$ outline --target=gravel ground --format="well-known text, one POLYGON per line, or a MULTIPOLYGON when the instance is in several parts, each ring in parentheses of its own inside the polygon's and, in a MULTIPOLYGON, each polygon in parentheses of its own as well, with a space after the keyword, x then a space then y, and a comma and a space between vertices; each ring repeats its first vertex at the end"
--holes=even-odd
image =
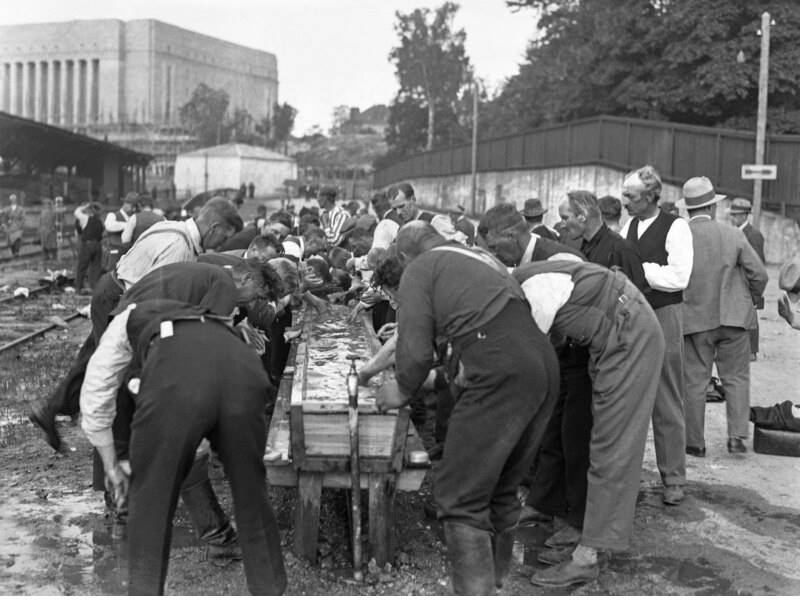
MULTIPOLYGON (((631 550, 604 556, 601 578, 589 584, 566 589, 542 590, 528 583, 531 573, 540 568, 535 557, 551 530, 549 525, 518 530, 511 576, 502 593, 509 595, 573 594, 578 595, 679 595, 800 594, 800 562, 797 557, 797 541, 800 537, 800 463, 798 459, 754 454, 730 457, 725 450, 725 405, 707 405, 707 459, 688 458, 688 498, 679 508, 663 507, 651 440, 647 446, 631 550)), ((0 357, 0 557, 0 595, 114 595, 124 593, 125 559, 123 549, 104 513, 101 496, 90 489, 91 449, 78 427, 68 421, 59 424, 70 451, 63 456, 50 451, 23 416, 28 405, 46 394, 65 371, 89 326, 81 321, 67 331, 57 330, 38 342, 0 357)), ((365 583, 353 582, 347 540, 347 507, 344 492, 324 491, 318 565, 312 565, 292 554, 294 491, 276 488, 269 491, 280 525, 289 582, 287 593, 297 595, 443 595, 450 593, 441 526, 425 514, 424 507, 431 502, 428 481, 419 493, 398 493, 396 508, 397 551, 392 566, 369 564, 365 583)), ((752 367, 752 404, 765 406, 790 398, 797 399, 800 332, 790 330, 776 317, 776 269, 769 269, 773 280, 767 290, 767 308, 760 313, 762 352, 752 367)), ((241 563, 207 560, 189 525, 185 511, 180 505, 175 523, 167 590, 169 595, 235 595, 247 593, 241 563)), ((231 510, 230 493, 219 464, 212 467, 212 481, 228 514, 231 510)), ((422 437, 430 438, 429 427, 422 437)))

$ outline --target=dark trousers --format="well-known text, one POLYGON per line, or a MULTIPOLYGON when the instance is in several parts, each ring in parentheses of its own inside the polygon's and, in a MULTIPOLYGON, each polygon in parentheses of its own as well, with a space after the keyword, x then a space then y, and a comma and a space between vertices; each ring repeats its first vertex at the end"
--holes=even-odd
POLYGON ((10 244, 10 249, 13 257, 17 257, 19 256, 22 243, 22 239, 21 237, 14 240, 10 244))
POLYGON ((460 363, 460 386, 449 422, 442 460, 436 476, 434 493, 440 519, 457 522, 488 531, 502 531, 513 527, 518 519, 520 507, 517 497, 517 489, 533 458, 558 395, 558 366, 553 347, 532 320, 526 304, 512 300, 491 322, 477 330, 454 341, 454 360, 460 363))
POLYGON ((573 527, 582 530, 586 503, 587 483, 587 473, 589 466, 589 448, 592 424, 592 382, 588 372, 589 354, 585 348, 569 347, 563 351, 567 354, 560 359, 561 371, 561 385, 559 397, 545 431, 541 446, 532 470, 529 486, 530 490, 526 503, 541 512, 562 517, 573 527))
POLYGON ((750 352, 756 355, 759 351, 759 327, 757 319, 756 323, 754 328, 749 330, 750 352))
POLYGON ((83 381, 87 364, 96 347, 97 343, 108 325, 110 314, 117 305, 122 294, 122 290, 114 281, 110 274, 105 274, 99 280, 94 288, 91 303, 91 317, 93 329, 81 347, 67 374, 47 401, 47 409, 52 415, 59 414, 74 415, 79 412, 80 391, 83 381))
POLYGON ((391 303, 387 300, 381 300, 374 305, 371 310, 373 327, 376 332, 386 323, 396 321, 396 311, 392 308, 391 303))
POLYGON ((75 281, 75 286, 78 291, 83 287, 84 279, 88 279, 89 287, 94 288, 97 283, 101 273, 102 255, 102 250, 100 241, 94 240, 82 240, 79 250, 75 281))
POLYGON ((264 402, 268 381, 256 353, 221 325, 213 322, 175 321, 173 336, 153 342, 145 361, 131 429, 130 458, 132 471, 129 500, 129 594, 134 595, 163 594, 170 549, 172 522, 181 485, 194 462, 196 448, 204 437, 208 438, 223 462, 231 487, 249 591, 255 595, 273 595, 283 593, 286 583, 278 526, 268 500, 263 454, 266 443, 266 426, 264 402))

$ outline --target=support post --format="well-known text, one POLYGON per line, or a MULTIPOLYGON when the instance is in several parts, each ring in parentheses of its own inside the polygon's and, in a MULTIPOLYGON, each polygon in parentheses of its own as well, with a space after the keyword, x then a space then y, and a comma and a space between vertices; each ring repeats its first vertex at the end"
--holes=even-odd
POLYGON ((473 80, 473 120, 471 158, 471 214, 476 215, 477 183, 477 150, 478 128, 478 96, 479 90, 477 80, 473 80))
MULTIPOLYGON (((761 49, 759 79, 758 111, 757 116, 756 147, 755 164, 760 165, 764 164, 768 90, 769 68, 770 34, 771 15, 766 11, 762 14, 761 27, 761 49)), ((759 226, 762 200, 763 180, 755 179, 754 184, 752 215, 752 224, 757 230, 759 226)))

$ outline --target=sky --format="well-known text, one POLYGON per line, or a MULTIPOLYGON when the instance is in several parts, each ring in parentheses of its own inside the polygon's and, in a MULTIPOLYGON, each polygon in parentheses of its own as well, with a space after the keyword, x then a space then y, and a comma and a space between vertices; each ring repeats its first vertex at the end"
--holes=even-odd
MULTIPOLYGON (((445 1, 415 0, 32 0, 14 2, 3 0, 0 4, 0 25, 63 21, 75 19, 115 18, 123 20, 150 18, 275 54, 278 60, 280 102, 287 102, 299 110, 293 134, 302 135, 317 123, 327 132, 335 105, 345 105, 365 109, 374 104, 390 103, 397 89, 393 66, 387 57, 397 38, 393 28, 396 11, 410 12, 419 7, 434 8, 445 1)), ((467 31, 466 49, 478 77, 485 81, 490 92, 517 71, 529 40, 535 35, 536 15, 529 9, 514 13, 502 0, 463 0, 454 25, 467 31)))

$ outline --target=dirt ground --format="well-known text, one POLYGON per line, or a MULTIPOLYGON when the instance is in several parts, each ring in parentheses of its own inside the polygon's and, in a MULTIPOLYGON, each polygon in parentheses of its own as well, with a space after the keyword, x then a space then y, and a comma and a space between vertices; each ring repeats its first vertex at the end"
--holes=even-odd
MULTIPOLYGON (((551 529, 548 525, 518 530, 511 576, 502 593, 509 595, 668 595, 800 594, 800 561, 797 550, 800 537, 800 459, 754 454, 736 456, 726 453, 725 404, 707 405, 706 440, 709 452, 705 459, 688 457, 688 497, 680 507, 663 507, 652 442, 648 441, 637 508, 634 538, 629 552, 606 555, 600 579, 590 584, 546 591, 529 583, 530 574, 541 568, 535 558, 551 529)), ((59 426, 71 451, 64 455, 52 453, 23 416, 28 405, 52 390, 89 327, 83 322, 67 331, 56 331, 36 343, 0 356, 0 595, 115 595, 125 593, 125 549, 105 516, 101 495, 90 490, 91 451, 78 426, 63 421, 59 426)), ((353 582, 348 551, 346 505, 343 494, 326 490, 323 498, 320 559, 315 567, 292 553, 294 490, 271 489, 271 498, 279 521, 289 582, 288 595, 444 595, 450 593, 441 526, 424 512, 430 489, 426 483, 421 493, 399 493, 396 508, 397 551, 392 566, 369 565, 365 583, 353 582)), ((760 313, 762 351, 752 367, 752 405, 767 405, 799 397, 800 334, 779 321, 775 307, 777 269, 771 267, 766 309, 760 313)), ((166 593, 173 595, 235 595, 248 593, 241 563, 208 561, 190 528, 184 507, 178 506, 166 593)), ((212 479, 227 513, 231 512, 230 494, 220 465, 213 466, 212 479)))

